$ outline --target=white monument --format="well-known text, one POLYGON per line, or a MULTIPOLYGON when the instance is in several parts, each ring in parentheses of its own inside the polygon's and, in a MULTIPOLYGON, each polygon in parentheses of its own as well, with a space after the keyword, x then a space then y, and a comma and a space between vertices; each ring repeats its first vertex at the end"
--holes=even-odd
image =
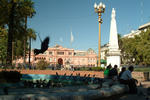
POLYGON ((112 10, 111 20, 110 33, 109 45, 108 49, 109 49, 107 53, 107 65, 111 64, 113 68, 114 65, 118 65, 119 68, 120 66, 120 52, 118 44, 117 28, 115 16, 116 16, 114 7, 112 10))

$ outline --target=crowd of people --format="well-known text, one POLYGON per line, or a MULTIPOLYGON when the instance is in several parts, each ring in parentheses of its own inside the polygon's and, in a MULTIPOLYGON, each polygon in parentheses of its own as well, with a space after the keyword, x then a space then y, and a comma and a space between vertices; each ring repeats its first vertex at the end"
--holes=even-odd
POLYGON ((120 72, 119 74, 118 71, 118 66, 116 65, 114 65, 113 69, 111 65, 108 65, 104 72, 104 78, 111 79, 115 81, 116 80, 117 80, 122 84, 128 85, 129 89, 129 92, 133 94, 136 93, 137 93, 137 85, 138 81, 132 77, 132 72, 134 71, 134 67, 133 66, 129 66, 127 70, 126 67, 122 67, 121 71, 120 72))

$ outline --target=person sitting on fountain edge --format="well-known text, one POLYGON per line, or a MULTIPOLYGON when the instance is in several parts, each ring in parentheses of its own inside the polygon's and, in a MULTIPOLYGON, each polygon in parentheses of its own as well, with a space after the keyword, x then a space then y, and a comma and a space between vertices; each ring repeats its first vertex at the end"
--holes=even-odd
POLYGON ((108 78, 109 76, 109 72, 112 66, 111 65, 110 63, 105 70, 104 73, 104 78, 108 78))
POLYGON ((109 72, 109 78, 113 80, 117 80, 118 76, 118 68, 117 70, 118 66, 116 65, 114 65, 114 69, 113 67, 109 72))
POLYGON ((133 78, 131 73, 133 72, 134 68, 133 66, 129 66, 128 70, 124 71, 121 76, 120 78, 120 82, 121 84, 125 84, 128 85, 129 89, 129 92, 133 94, 137 93, 137 85, 135 85, 139 82, 137 80, 133 78))
POLYGON ((118 78, 120 81, 120 78, 124 71, 125 72, 126 71, 126 67, 122 67, 121 69, 121 73, 120 71, 118 78))

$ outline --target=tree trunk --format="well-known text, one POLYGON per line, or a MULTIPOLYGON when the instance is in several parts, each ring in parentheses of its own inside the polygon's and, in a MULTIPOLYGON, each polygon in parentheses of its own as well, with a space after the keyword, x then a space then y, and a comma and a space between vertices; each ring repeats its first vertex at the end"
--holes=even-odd
POLYGON ((31 51, 31 37, 29 37, 29 65, 30 67, 30 63, 31 51))
POLYGON ((9 27, 8 32, 8 37, 7 50, 7 63, 8 65, 12 65, 12 45, 14 30, 14 16, 15 10, 14 12, 15 8, 15 4, 13 0, 11 0, 12 7, 10 12, 9 19, 8 29, 9 27))
MULTIPOLYGON (((24 65, 26 62, 26 37, 24 37, 24 65)), ((25 33, 27 29, 27 17, 25 17, 25 33)))

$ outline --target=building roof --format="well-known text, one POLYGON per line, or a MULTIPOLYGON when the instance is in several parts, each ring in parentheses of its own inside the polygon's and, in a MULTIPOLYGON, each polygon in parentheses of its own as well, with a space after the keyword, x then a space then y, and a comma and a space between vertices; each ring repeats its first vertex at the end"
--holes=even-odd
POLYGON ((128 34, 124 35, 123 38, 127 37, 128 38, 132 38, 136 35, 139 35, 141 31, 139 30, 135 30, 137 31, 133 30, 128 34))
POLYGON ((75 56, 84 56, 88 54, 96 54, 96 52, 91 48, 90 47, 87 51, 75 50, 74 53, 75 56))
POLYGON ((58 49, 65 50, 73 50, 75 49, 65 48, 60 45, 57 44, 53 47, 49 47, 48 50, 54 50, 58 49))
POLYGON ((87 51, 88 54, 92 54, 90 53, 94 54, 92 53, 96 54, 96 52, 91 48, 90 47, 87 51))
POLYGON ((147 23, 143 25, 139 26, 139 30, 146 29, 144 28, 150 27, 150 22, 148 23, 147 23))
POLYGON ((130 33, 123 36, 123 38, 127 37, 128 38, 132 38, 136 35, 138 35, 142 32, 140 31, 143 30, 149 27, 150 27, 150 22, 148 23, 147 23, 143 25, 139 26, 140 27, 136 30, 131 30, 131 32, 130 33))
POLYGON ((86 51, 79 50, 75 50, 74 53, 75 56, 85 56, 86 55, 86 51))

